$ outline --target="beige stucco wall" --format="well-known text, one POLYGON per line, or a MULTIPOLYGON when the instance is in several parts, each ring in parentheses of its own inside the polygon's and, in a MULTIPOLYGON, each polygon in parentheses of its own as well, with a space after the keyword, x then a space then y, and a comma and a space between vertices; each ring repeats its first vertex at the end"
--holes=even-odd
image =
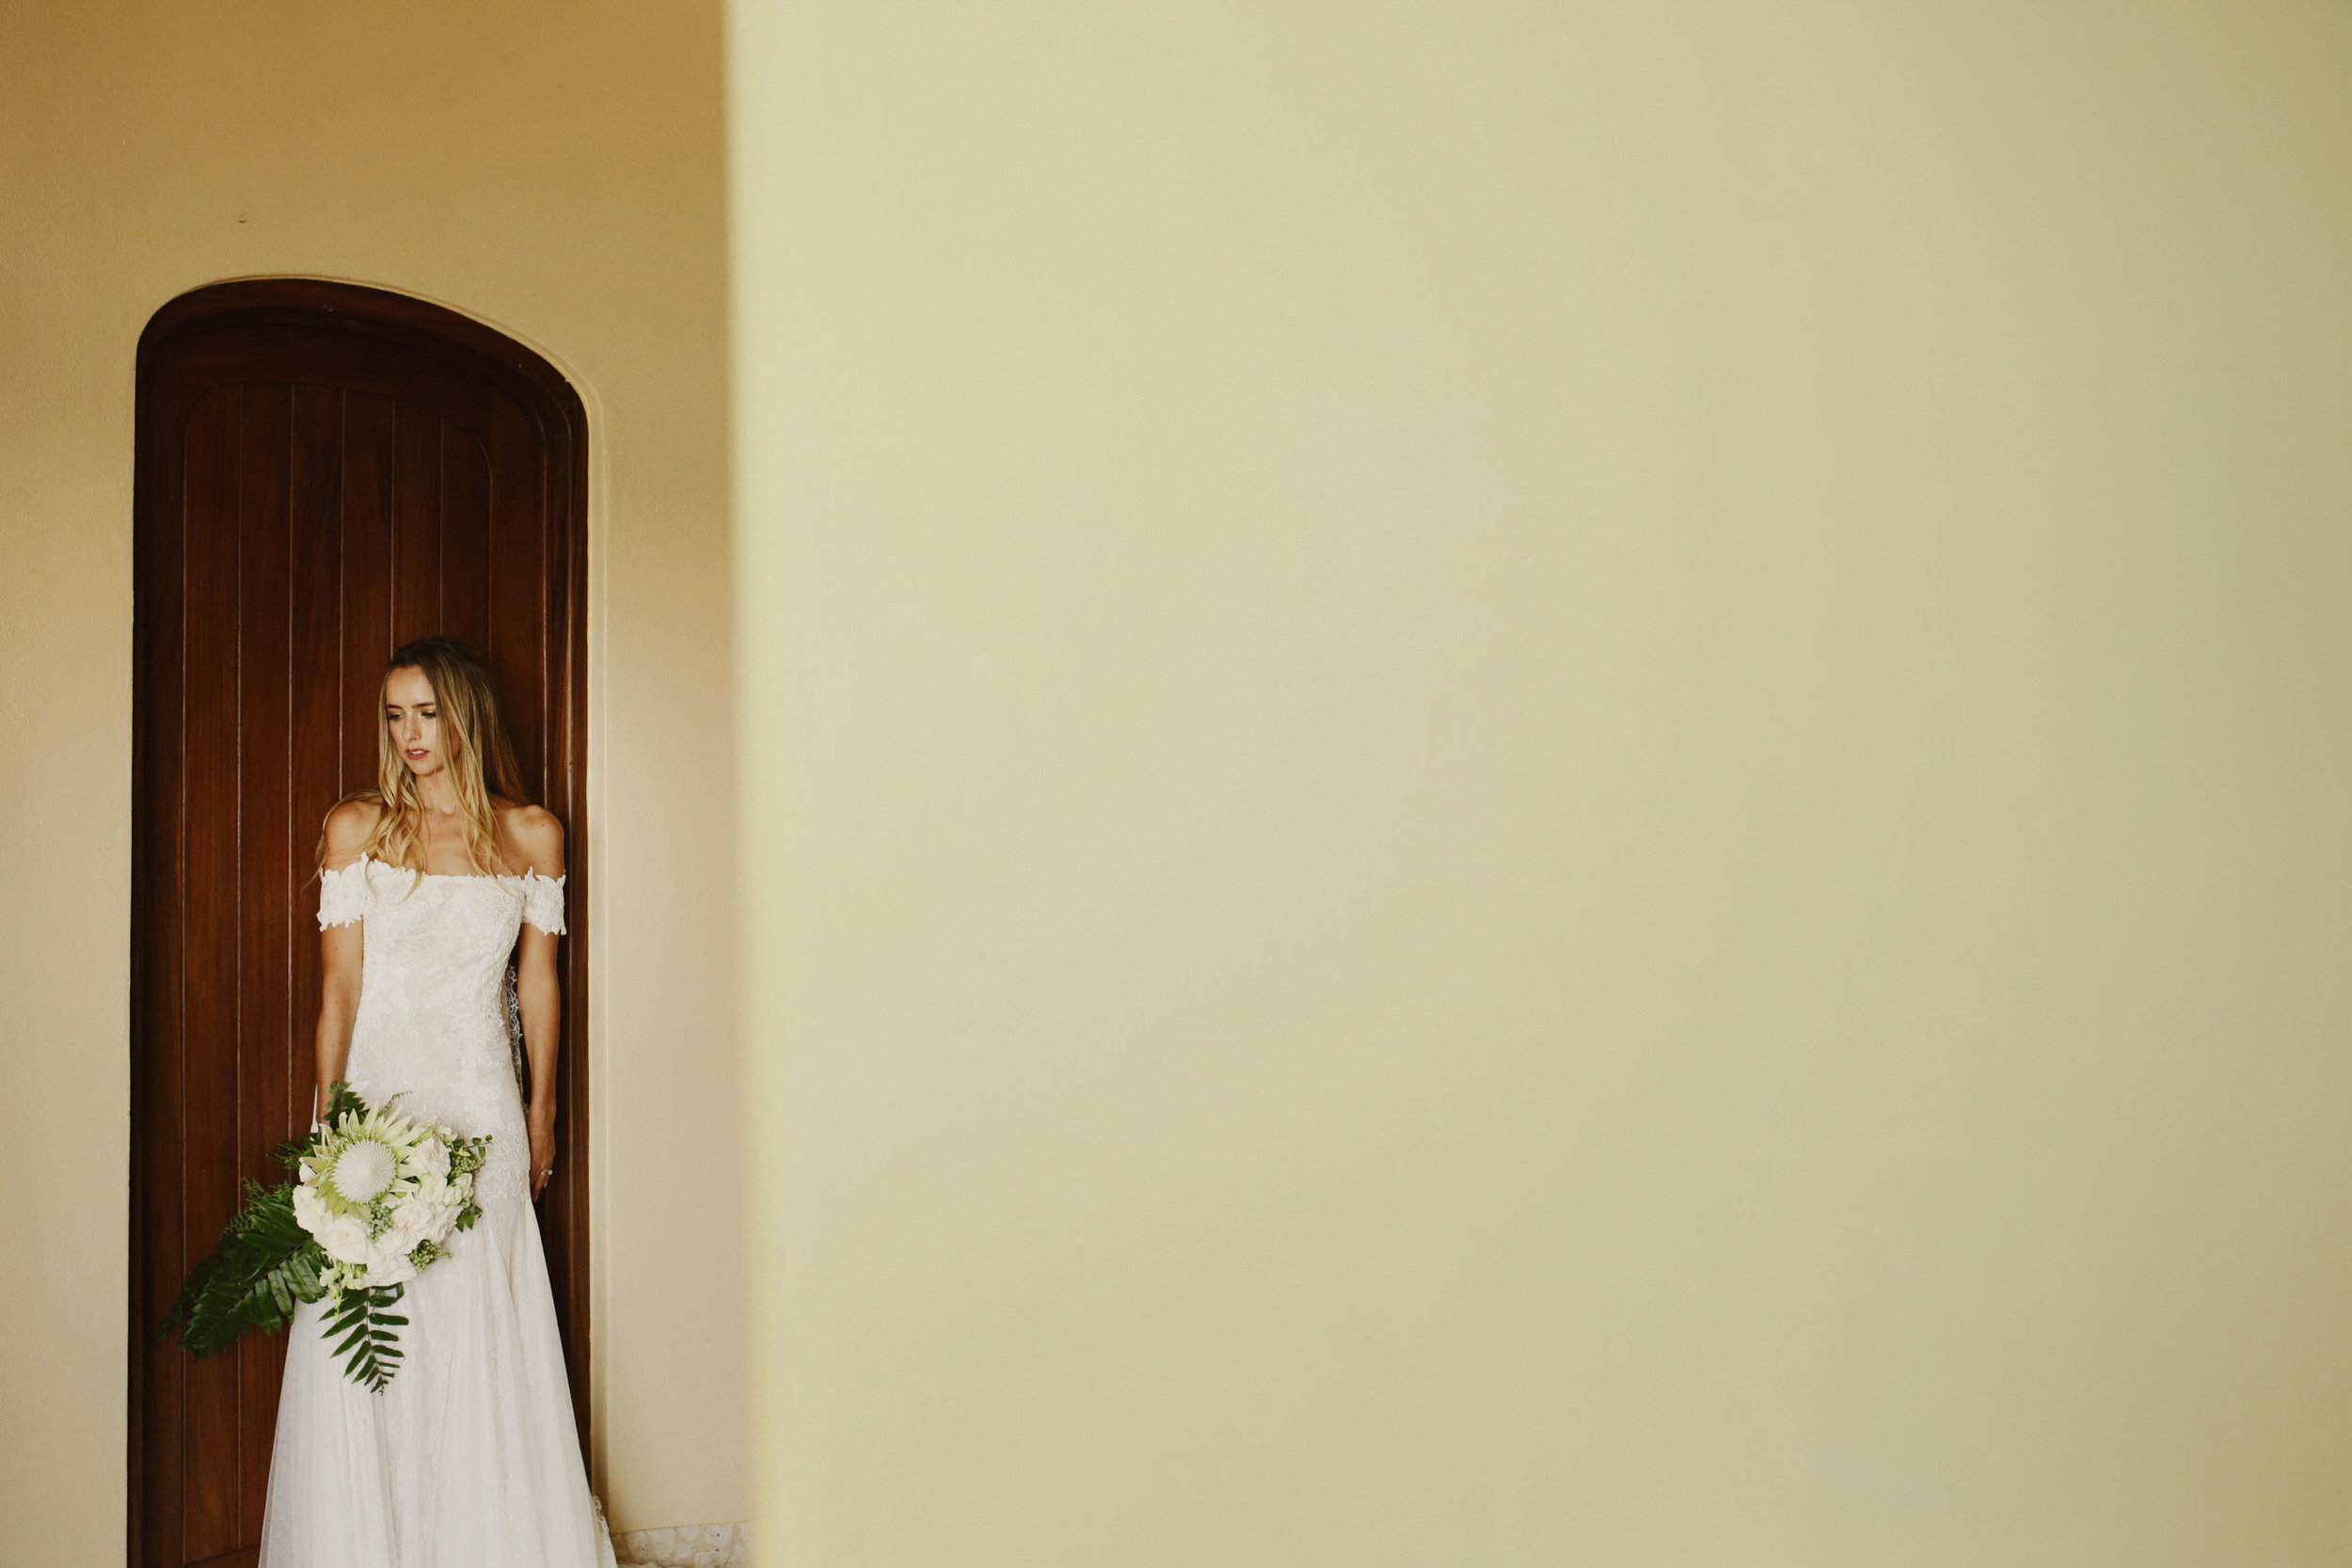
POLYGON ((1020 1565, 2284 1565, 2352 1560, 2352 9, 2279 0, 1763 0, 1728 4, 746 0, 736 15, 740 527, 761 1251, 763 1518, 785 1563, 1020 1565))
POLYGON ((146 317, 175 293, 221 277, 275 273, 330 276, 412 292, 477 315, 539 347, 575 377, 590 407, 596 467, 593 819, 581 825, 596 859, 596 1421, 602 1483, 622 1528, 741 1518, 749 1510, 734 1069, 723 209, 719 17, 713 5, 256 0, 199 6, 14 0, 0 9, 0 696, 11 762, 0 770, 0 1513, 8 1561, 106 1561, 122 1516, 126 1020, 133 354, 146 317))

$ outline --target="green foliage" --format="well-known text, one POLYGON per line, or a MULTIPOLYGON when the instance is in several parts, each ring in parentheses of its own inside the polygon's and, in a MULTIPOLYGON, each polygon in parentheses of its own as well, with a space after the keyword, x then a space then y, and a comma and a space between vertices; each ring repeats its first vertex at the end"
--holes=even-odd
POLYGON ((406 1317, 390 1314, 388 1309, 404 1295, 405 1286, 393 1285, 377 1288, 356 1288, 343 1291, 325 1329, 329 1339, 337 1341, 334 1353, 344 1360, 347 1378, 377 1393, 388 1386, 402 1358, 395 1329, 407 1323, 406 1317))
MULTIPOLYGON (((370 1108, 346 1082, 338 1080, 329 1085, 327 1101, 320 1119, 322 1127, 332 1127, 346 1115, 366 1117, 370 1108)), ((396 1101, 402 1096, 396 1095, 392 1098, 396 1101)))
POLYGON ((291 1321, 296 1303, 316 1301, 327 1292, 326 1275, 332 1263, 293 1215, 291 1183, 266 1189, 247 1180, 246 1203, 224 1230, 218 1250, 193 1269, 159 1330, 158 1338, 168 1339, 176 1331, 182 1344, 200 1359, 218 1354, 248 1329, 275 1332, 291 1321))

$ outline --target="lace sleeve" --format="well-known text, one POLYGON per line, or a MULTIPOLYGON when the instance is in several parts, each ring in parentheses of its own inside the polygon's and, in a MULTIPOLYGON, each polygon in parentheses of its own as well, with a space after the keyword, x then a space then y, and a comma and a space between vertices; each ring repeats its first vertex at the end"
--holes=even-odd
POLYGON ((318 918, 321 930, 360 921, 364 915, 369 893, 365 856, 342 869, 327 869, 321 872, 318 918))
POLYGON ((526 878, 524 884, 524 917, 530 924, 551 935, 563 935, 566 928, 564 918, 564 876, 550 879, 534 874, 526 878))

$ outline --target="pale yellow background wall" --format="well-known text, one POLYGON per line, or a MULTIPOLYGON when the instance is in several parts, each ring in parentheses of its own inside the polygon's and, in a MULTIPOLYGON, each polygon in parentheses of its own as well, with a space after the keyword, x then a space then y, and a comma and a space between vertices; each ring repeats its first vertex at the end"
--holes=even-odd
POLYGON ((789 1564, 920 1565, 2284 1565, 2352 1561, 2352 9, 2281 0, 1656 4, 747 0, 735 12, 743 644, 759 1189, 763 1539, 789 1564))
POLYGON ((621 1528, 742 1518, 750 1508, 736 1155, 733 936, 727 846, 731 768, 721 37, 716 7, 508 0, 84 4, 9 0, 0 16, 0 705, 10 761, 0 771, 0 1510, 8 1561, 112 1561, 121 1518, 133 349, 147 316, 179 292, 227 277, 286 273, 347 278, 412 292, 480 316, 538 346, 575 377, 590 407, 596 463, 592 821, 571 825, 596 857, 596 1422, 603 1484, 621 1528))

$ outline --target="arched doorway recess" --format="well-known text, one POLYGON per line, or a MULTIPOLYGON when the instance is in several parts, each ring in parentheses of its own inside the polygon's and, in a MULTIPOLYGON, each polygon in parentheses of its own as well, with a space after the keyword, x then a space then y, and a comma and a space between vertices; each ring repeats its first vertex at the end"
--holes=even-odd
POLYGON ((445 630, 490 656, 527 782, 570 829, 557 1174, 538 1205, 584 1444, 587 1409, 587 1179, 585 746, 586 418, 578 395, 540 356, 475 321, 406 296, 344 284, 282 278, 221 284, 183 295, 156 313, 139 342, 135 478, 130 1535, 136 1568, 231 1568, 255 1559, 284 1341, 257 1336, 209 1364, 151 1342, 151 1331, 191 1263, 212 1248, 246 1179, 278 1180, 265 1153, 308 1122, 319 974, 312 876, 319 824, 339 796, 373 779, 381 664, 402 641, 445 630))

